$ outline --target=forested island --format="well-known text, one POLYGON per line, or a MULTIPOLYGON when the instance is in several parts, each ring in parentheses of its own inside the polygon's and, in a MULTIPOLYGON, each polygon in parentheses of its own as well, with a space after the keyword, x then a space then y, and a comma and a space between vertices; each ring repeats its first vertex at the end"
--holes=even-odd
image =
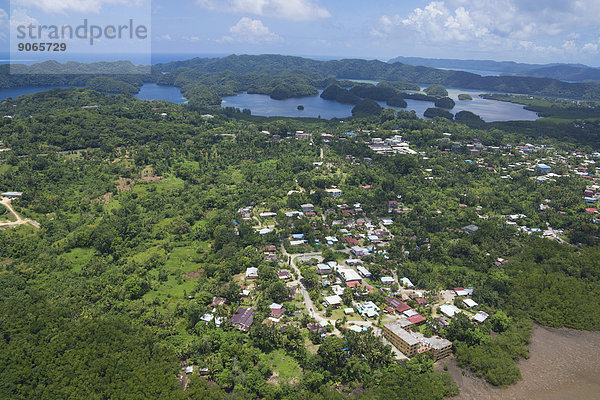
MULTIPOLYGON (((403 96, 403 92, 419 90, 416 82, 452 87, 510 93, 526 93, 531 95, 552 96, 586 100, 600 100, 600 83, 594 82, 570 83, 548 78, 505 76, 492 76, 486 77, 466 72, 441 70, 398 63, 390 64, 375 60, 350 60, 320 61, 298 57, 275 55, 233 55, 223 58, 199 58, 156 65, 151 67, 135 66, 128 62, 86 64, 46 62, 30 66, 12 65, 13 71, 25 75, 10 75, 8 65, 0 65, 0 88, 36 86, 85 86, 99 74, 109 74, 109 80, 91 82, 89 88, 112 93, 135 93, 145 81, 178 87, 192 103, 212 104, 219 98, 244 92, 270 95, 274 99, 283 99, 306 96, 315 96, 332 84, 353 88, 357 84, 348 80, 373 80, 390 82, 384 85, 388 91, 395 91, 395 96, 403 96)), ((341 102, 356 104, 356 98, 345 96, 340 98, 341 102)), ((446 97, 433 93, 430 97, 446 97)), ((386 101, 391 96, 384 95, 386 101)), ((380 98, 367 97, 376 100, 380 98)))
POLYGON ((592 96, 596 84, 571 85, 541 80, 488 80, 475 75, 358 60, 324 62, 283 56, 233 56, 221 59, 199 59, 156 66, 149 76, 122 69, 108 75, 29 76, 1 81, 5 85, 74 85, 86 88, 55 89, 0 102, 0 322, 0 398, 239 399, 441 399, 458 394, 458 387, 441 363, 452 362, 495 387, 511 386, 523 378, 517 361, 528 358, 532 324, 600 331, 599 188, 600 126, 597 103, 532 96, 552 89, 592 96), (490 123, 465 110, 454 115, 446 87, 462 77, 476 85, 528 84, 531 96, 492 95, 495 100, 519 102, 547 117, 538 121, 490 123), (222 95, 244 91, 282 98, 320 94, 325 98, 355 105, 349 119, 267 118, 220 106, 222 95), (190 101, 186 104, 137 100, 131 94, 147 81, 179 86, 190 101), (435 102, 424 121, 411 112, 381 107, 377 100, 398 108, 411 97, 435 102), (415 84, 425 75, 431 83, 422 94, 415 84), (379 79, 378 85, 353 82, 347 79, 379 79))

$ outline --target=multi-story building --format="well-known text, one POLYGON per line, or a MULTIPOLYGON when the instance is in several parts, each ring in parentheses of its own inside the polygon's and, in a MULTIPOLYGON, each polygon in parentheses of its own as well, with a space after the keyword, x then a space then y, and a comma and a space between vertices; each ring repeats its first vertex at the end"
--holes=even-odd
POLYGON ((398 321, 395 321, 384 325, 383 330, 384 336, 397 348, 408 357, 413 357, 417 352, 420 346, 420 341, 407 331, 403 329, 398 321))

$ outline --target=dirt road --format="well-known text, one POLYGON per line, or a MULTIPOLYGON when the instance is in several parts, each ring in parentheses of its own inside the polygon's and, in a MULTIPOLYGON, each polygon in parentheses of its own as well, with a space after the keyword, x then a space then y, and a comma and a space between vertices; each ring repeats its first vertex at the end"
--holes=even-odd
POLYGON ((28 219, 24 219, 15 211, 11 205, 11 200, 7 198, 3 198, 0 200, 0 204, 1 204, 7 208, 9 212, 13 215, 16 221, 12 222, 0 223, 0 228, 9 228, 16 227, 22 225, 29 224, 39 229, 41 224, 33 220, 28 219))

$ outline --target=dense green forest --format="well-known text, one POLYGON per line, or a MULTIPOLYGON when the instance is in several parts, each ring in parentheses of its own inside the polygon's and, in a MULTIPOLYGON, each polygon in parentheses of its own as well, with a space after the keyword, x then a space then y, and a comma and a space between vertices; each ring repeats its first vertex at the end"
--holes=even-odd
POLYGON ((492 76, 484 77, 467 72, 439 70, 433 68, 419 67, 398 63, 390 64, 379 61, 353 60, 320 61, 297 57, 274 55, 251 56, 247 55, 232 55, 227 57, 214 59, 200 58, 157 65, 157 70, 175 75, 191 70, 210 76, 218 75, 226 71, 241 77, 251 74, 269 74, 276 76, 286 72, 295 75, 306 75, 316 81, 333 78, 342 79, 376 80, 429 83, 442 85, 448 87, 456 87, 513 93, 527 93, 531 95, 543 95, 595 100, 600 99, 600 84, 595 82, 569 83, 547 78, 542 78, 507 76, 492 76))
MULTIPOLYGON (((404 365, 395 362, 391 348, 369 333, 355 333, 336 323, 341 335, 313 335, 307 326, 314 322, 278 278, 279 264, 266 259, 261 248, 270 244, 280 248, 292 232, 302 232, 310 239, 309 250, 321 251, 326 236, 340 233, 340 226, 330 231, 328 223, 343 216, 325 188, 341 187, 344 203, 357 204, 374 219, 393 217, 388 252, 365 257, 376 278, 391 269, 428 292, 474 286, 473 298, 491 317, 481 326, 461 316, 441 329, 425 324, 424 333, 439 333, 453 342, 457 363, 498 386, 507 386, 521 379, 516 362, 526 356, 532 320, 550 326, 600 330, 600 284, 598 228, 581 197, 589 181, 579 176, 557 178, 551 183, 539 183, 526 167, 501 173, 511 165, 533 161, 525 154, 482 153, 480 165, 465 161, 473 156, 465 149, 452 151, 444 133, 463 144, 479 141, 486 146, 524 145, 533 139, 562 156, 599 150, 598 127, 591 123, 574 133, 549 120, 542 125, 486 124, 473 128, 477 116, 420 120, 413 113, 384 110, 370 98, 356 103, 356 117, 347 122, 253 117, 242 113, 230 115, 215 108, 219 94, 211 85, 200 87, 178 74, 183 88, 202 91, 199 99, 186 105, 136 100, 130 95, 107 95, 85 89, 59 89, 1 102, 0 113, 13 115, 0 121, 0 140, 13 150, 0 153, 0 191, 19 190, 24 195, 12 204, 19 213, 40 223, 40 230, 28 225, 0 231, 0 398, 264 399, 441 399, 458 393, 448 373, 434 371, 430 357, 415 357, 404 365), (384 139, 400 133, 420 155, 379 155, 366 146, 376 133, 384 139), (505 224, 507 215, 523 213, 522 224, 543 228, 547 223, 564 232, 565 244, 525 233, 505 224), (274 232, 261 236, 237 211, 248 206, 277 213, 274 232), (317 210, 334 210, 325 218, 290 220, 282 214, 310 201, 317 210), (236 330, 228 320, 240 306, 255 308, 254 322, 247 333, 236 330), (283 303, 288 311, 300 311, 283 328, 267 323, 271 303, 283 303), (183 362, 208 368, 206 377, 193 376, 185 392, 176 378, 183 362), (255 266, 260 273, 250 298, 241 296, 245 270, 255 266), (386 203, 398 198, 404 212, 390 214, 386 203), (296 140, 291 133, 302 130, 311 134, 311 140, 296 140), (480 227, 475 234, 465 234, 461 228, 474 222, 480 227), (201 319, 212 310, 224 323, 201 319), (226 300, 225 305, 210 306, 216 296, 226 300), (317 168, 322 148, 326 163, 317 168), (201 117, 206 112, 214 113, 212 120, 201 117)), ((375 97, 388 92, 362 86, 354 92, 375 97)), ((364 298, 383 305, 385 296, 377 290, 364 298)), ((555 171, 568 175, 568 165, 557 165, 555 171)), ((336 95, 346 88, 332 86, 331 95, 336 95)), ((572 158, 573 167, 583 166, 581 158, 572 158)), ((217 67, 194 60, 207 71, 217 67)), ((535 157, 551 157, 547 149, 535 157)))
MULTIPOLYGON (((363 98, 386 101, 405 91, 418 91, 419 87, 414 82, 433 84, 438 89, 443 86, 511 93, 526 93, 531 95, 554 96, 588 100, 600 100, 600 83, 592 82, 570 83, 548 78, 505 76, 481 76, 467 72, 442 70, 397 63, 391 64, 378 61, 354 60, 319 61, 305 58, 275 55, 241 56, 233 55, 223 58, 197 58, 148 67, 137 67, 128 62, 82 64, 73 62, 62 64, 50 61, 30 66, 20 65, 0 66, 0 88, 25 87, 80 86, 111 93, 136 93, 144 81, 179 87, 189 100, 204 104, 215 95, 230 96, 242 92, 266 94, 276 99, 318 95, 318 90, 323 89, 339 80, 342 85, 347 84, 349 79, 376 80, 383 82, 380 86, 352 84, 353 95, 363 98), (211 92, 191 90, 195 86, 206 86, 211 92), (98 81, 98 74, 111 76, 111 80, 98 81)), ((447 96, 447 92, 442 87, 442 91, 430 93, 433 99, 447 96)), ((341 102, 355 104, 357 100, 345 97, 341 102)), ((329 96, 333 100, 338 96, 329 96)))

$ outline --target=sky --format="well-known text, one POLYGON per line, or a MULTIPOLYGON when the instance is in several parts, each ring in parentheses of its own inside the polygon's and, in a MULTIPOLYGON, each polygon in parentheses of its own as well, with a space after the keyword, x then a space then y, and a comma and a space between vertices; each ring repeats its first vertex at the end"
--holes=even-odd
MULTIPOLYGON (((258 54, 271 53, 317 57, 376 58, 386 61, 399 55, 434 58, 484 59, 536 63, 565 62, 600 66, 600 0, 451 0, 439 1, 417 0, 410 1, 362 0, 153 0, 148 9, 151 14, 151 44, 153 53, 220 54, 258 54)), ((41 22, 66 18, 93 18, 107 24, 117 12, 126 17, 134 7, 147 0, 9 0, 0 0, 0 50, 10 50, 10 21, 27 21, 32 18, 41 22)), ((120 51, 126 49, 105 40, 106 50, 120 51)))

